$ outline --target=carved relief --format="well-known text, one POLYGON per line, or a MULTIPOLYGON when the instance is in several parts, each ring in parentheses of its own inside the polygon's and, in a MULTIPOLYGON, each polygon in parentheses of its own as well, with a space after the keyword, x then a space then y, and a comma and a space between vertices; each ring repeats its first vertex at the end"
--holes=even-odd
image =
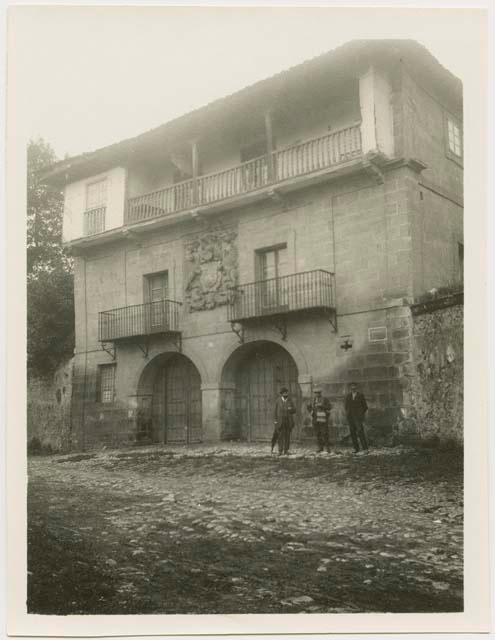
POLYGON ((214 308, 228 303, 230 293, 229 289, 237 284, 237 233, 232 230, 213 230, 205 233, 186 244, 185 253, 187 278, 185 296, 190 312, 214 308))

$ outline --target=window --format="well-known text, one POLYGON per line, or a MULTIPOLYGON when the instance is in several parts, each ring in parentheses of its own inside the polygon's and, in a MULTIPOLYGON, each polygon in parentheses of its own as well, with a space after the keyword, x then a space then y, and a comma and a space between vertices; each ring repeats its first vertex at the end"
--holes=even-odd
POLYGON ((116 364, 106 364, 104 365, 99 365, 98 370, 97 397, 97 402, 106 403, 113 403, 115 398, 115 380, 116 364))
POLYGON ((456 124, 450 119, 448 119, 448 135, 449 149, 454 153, 459 156, 461 155, 461 141, 460 130, 457 124, 456 124))
POLYGON ((150 322, 152 327, 160 327, 165 325, 167 320, 167 307, 166 303, 168 296, 168 272, 160 272, 162 273, 151 274, 145 277, 145 300, 149 303, 150 313, 150 322))
POLYGON ((264 280, 281 277, 287 274, 287 268, 288 264, 287 255, 287 247, 285 244, 268 249, 262 250, 258 252, 259 262, 259 279, 264 280))
POLYGON ((147 290, 145 294, 147 301, 152 302, 161 301, 166 299, 168 295, 168 272, 162 272, 155 274, 146 275, 146 284, 147 290))
POLYGON ((86 186, 86 210, 88 210, 105 207, 107 198, 107 178, 91 183, 86 186))
POLYGON ((446 133, 447 155, 455 159, 460 159, 463 153, 462 130, 458 121, 450 115, 446 115, 446 133))
POLYGON ((259 284, 257 296, 259 305, 266 310, 286 306, 288 301, 287 280, 284 276, 288 275, 288 257, 287 246, 284 244, 257 252, 257 267, 259 284))

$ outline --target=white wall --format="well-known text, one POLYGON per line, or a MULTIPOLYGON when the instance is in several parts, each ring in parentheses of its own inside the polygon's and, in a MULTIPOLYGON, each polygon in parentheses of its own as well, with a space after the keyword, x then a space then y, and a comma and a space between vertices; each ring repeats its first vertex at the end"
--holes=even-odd
POLYGON ((387 76, 381 71, 375 70, 375 89, 374 93, 375 109, 375 123, 378 149, 389 157, 393 157, 394 153, 393 120, 392 107, 391 101, 392 93, 390 83, 387 76))
POLYGON ((362 121, 361 128, 363 153, 376 152, 381 152, 390 157, 394 155, 393 121, 391 100, 392 94, 390 83, 385 74, 370 66, 367 72, 360 77, 359 85, 361 116, 362 121))
POLYGON ((116 167, 105 172, 66 185, 65 190, 63 225, 63 241, 68 242, 83 237, 83 217, 86 206, 86 189, 88 184, 106 178, 107 182, 107 199, 105 221, 105 231, 123 226, 124 217, 126 170, 121 167, 116 167))

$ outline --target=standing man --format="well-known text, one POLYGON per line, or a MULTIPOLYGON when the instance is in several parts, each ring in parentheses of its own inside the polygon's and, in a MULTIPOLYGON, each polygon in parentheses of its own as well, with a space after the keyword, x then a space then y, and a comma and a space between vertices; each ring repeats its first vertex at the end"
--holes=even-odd
POLYGON ((288 389, 284 387, 280 391, 280 397, 276 400, 274 412, 274 420, 275 430, 272 439, 272 452, 276 439, 278 442, 279 456, 283 454, 288 455, 290 444, 290 435, 294 425, 294 415, 296 411, 295 405, 289 397, 288 389))
POLYGON ((317 453, 321 453, 325 450, 328 454, 331 454, 329 442, 329 423, 330 413, 332 406, 328 398, 322 396, 321 388, 317 387, 314 390, 314 395, 311 404, 307 404, 307 411, 311 414, 312 422, 316 437, 318 446, 317 453))
POLYGON ((358 391, 356 383, 351 383, 350 390, 345 399, 345 409, 355 453, 368 454, 368 445, 363 424, 365 415, 368 408, 366 400, 363 394, 358 391), (362 452, 360 452, 359 443, 362 447, 362 452))

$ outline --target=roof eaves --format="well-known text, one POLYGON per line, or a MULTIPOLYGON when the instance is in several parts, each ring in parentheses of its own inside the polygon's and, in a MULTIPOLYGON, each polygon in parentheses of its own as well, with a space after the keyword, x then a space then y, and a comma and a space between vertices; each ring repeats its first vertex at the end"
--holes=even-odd
POLYGON ((346 62, 346 68, 357 65, 369 56, 384 55, 388 57, 395 55, 414 67, 420 67, 418 56, 422 59, 423 69, 434 70, 439 82, 443 78, 447 93, 458 94, 462 102, 462 82, 438 62, 425 46, 413 40, 360 39, 348 42, 332 50, 311 58, 237 91, 217 99, 138 135, 107 146, 60 161, 47 169, 41 175, 42 179, 60 181, 69 171, 99 162, 103 164, 110 161, 121 160, 135 148, 161 135, 172 139, 188 128, 198 124, 199 120, 211 116, 222 109, 235 107, 234 103, 242 103, 259 92, 266 91, 271 87, 273 91, 299 75, 303 77, 317 65, 335 67, 346 62))

